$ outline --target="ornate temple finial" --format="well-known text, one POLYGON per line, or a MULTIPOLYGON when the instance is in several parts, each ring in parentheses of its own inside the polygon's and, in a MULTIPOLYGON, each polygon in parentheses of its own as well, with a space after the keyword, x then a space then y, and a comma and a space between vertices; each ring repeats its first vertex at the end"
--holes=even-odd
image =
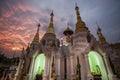
POLYGON ((40 24, 39 22, 36 34, 34 37, 33 42, 39 42, 39 30, 40 24))
POLYGON ((77 6, 77 3, 75 3, 75 6, 77 6))
POLYGON ((54 16, 53 11, 52 9, 51 16, 54 16))
POLYGON ((38 25, 37 33, 39 33, 40 23, 38 25))
POLYGON ((39 22, 38 27, 40 27, 40 23, 39 22))
POLYGON ((69 27, 69 23, 67 23, 67 27, 69 27))
POLYGON ((54 14, 53 13, 53 9, 50 15, 51 17, 50 18, 50 22, 46 33, 53 33, 54 35, 54 29, 53 22, 53 18, 54 14))
POLYGON ((98 29, 97 30, 97 34, 99 39, 99 43, 102 44, 106 43, 106 41, 101 31, 101 29, 97 23, 96 22, 98 29))
POLYGON ((73 31, 69 28, 69 24, 66 25, 68 25, 67 29, 62 33, 66 36, 66 42, 71 43, 71 36, 73 33, 73 31))
POLYGON ((77 18, 76 27, 75 32, 79 31, 81 28, 84 29, 88 30, 86 29, 88 29, 85 24, 82 20, 80 16, 79 10, 79 6, 78 8, 77 3, 75 3, 76 16, 77 18))
POLYGON ((75 3, 75 7, 77 19, 77 21, 80 21, 81 19, 79 11, 79 6, 78 8, 77 3, 75 3))
POLYGON ((76 5, 75 9, 78 10, 79 10, 79 6, 78 8, 77 3, 75 3, 75 7, 76 5))
POLYGON ((96 24, 98 28, 98 30, 96 31, 101 32, 101 28, 99 26, 97 22, 96 23, 96 24))
POLYGON ((53 9, 50 15, 51 16, 50 20, 50 23, 53 23, 53 15, 54 17, 53 9))

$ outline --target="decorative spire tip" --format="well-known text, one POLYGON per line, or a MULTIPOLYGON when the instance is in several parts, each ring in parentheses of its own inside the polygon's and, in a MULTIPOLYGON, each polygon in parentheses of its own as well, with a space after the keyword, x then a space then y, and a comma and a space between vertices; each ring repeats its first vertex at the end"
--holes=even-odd
POLYGON ((54 16, 53 11, 52 9, 51 16, 54 16))
POLYGON ((68 28, 69 27, 69 23, 67 23, 68 28))
POLYGON ((98 31, 101 32, 101 28, 99 26, 97 22, 96 21, 97 28, 98 26, 98 31))
POLYGON ((76 5, 75 9, 78 10, 79 8, 77 5, 77 3, 75 3, 75 7, 76 5))
POLYGON ((40 23, 39 22, 38 27, 40 27, 40 23))

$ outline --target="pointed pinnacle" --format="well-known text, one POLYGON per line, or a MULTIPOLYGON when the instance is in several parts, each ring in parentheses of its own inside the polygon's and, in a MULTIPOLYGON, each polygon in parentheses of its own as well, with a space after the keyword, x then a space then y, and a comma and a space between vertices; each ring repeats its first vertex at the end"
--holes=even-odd
POLYGON ((77 6, 77 3, 75 3, 75 7, 76 5, 75 10, 77 10, 80 8, 77 6))
POLYGON ((52 9, 51 16, 54 16, 53 11, 52 9))
POLYGON ((40 27, 41 26, 39 22, 38 27, 40 27))
POLYGON ((96 21, 97 28, 98 26, 98 31, 101 32, 101 28, 99 26, 97 22, 96 21))

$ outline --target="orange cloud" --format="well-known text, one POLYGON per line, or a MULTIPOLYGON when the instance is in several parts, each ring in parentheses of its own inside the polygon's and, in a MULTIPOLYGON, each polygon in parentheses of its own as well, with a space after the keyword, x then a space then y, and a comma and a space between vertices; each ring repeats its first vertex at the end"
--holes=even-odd
MULTIPOLYGON (((48 28, 50 15, 48 12, 48 11, 40 9, 40 10, 36 8, 28 6, 29 5, 23 5, 25 4, 18 3, 14 5, 12 5, 8 3, 7 4, 9 8, 9 10, 8 11, 3 9, 2 11, 6 13, 1 15, 3 16, 0 16, 0 23, 1 21, 0 26, 0 48, 4 49, 4 52, 5 50, 7 56, 13 55, 14 53, 14 51, 12 49, 15 47, 22 49, 23 47, 26 48, 28 44, 28 43, 32 42, 34 36, 37 30, 37 25, 39 21, 41 25, 40 32, 40 40, 45 33, 46 31, 47 26, 48 28)), ((55 17, 55 23, 62 24, 62 22, 59 17, 55 17)), ((60 29, 61 29, 61 27, 57 27, 60 29)))

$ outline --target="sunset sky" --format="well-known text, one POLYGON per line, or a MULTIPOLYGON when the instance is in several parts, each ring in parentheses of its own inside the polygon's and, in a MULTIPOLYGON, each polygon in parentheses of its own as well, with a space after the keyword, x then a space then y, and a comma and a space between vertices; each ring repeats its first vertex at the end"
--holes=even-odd
MULTIPOLYGON (((14 48, 16 47, 22 49, 23 47, 27 48, 26 47, 32 40, 36 32, 37 26, 37 25, 40 21, 41 26, 40 31, 40 38, 43 36, 49 24, 49 22, 50 14, 53 9, 54 13, 54 25, 56 34, 58 38, 60 38, 64 37, 63 32, 67 26, 68 22, 72 30, 76 29, 75 28, 76 19, 75 10, 75 5, 76 1, 79 8, 80 14, 83 21, 84 21, 91 32, 96 38, 97 40, 96 29, 97 31, 96 21, 102 30, 102 32, 106 39, 109 43, 120 42, 120 0, 1 0, 0 3, 0 50, 8 56, 12 56, 14 52, 13 49, 14 48)), ((17 53, 16 51, 16 55, 18 55, 17 53)))

